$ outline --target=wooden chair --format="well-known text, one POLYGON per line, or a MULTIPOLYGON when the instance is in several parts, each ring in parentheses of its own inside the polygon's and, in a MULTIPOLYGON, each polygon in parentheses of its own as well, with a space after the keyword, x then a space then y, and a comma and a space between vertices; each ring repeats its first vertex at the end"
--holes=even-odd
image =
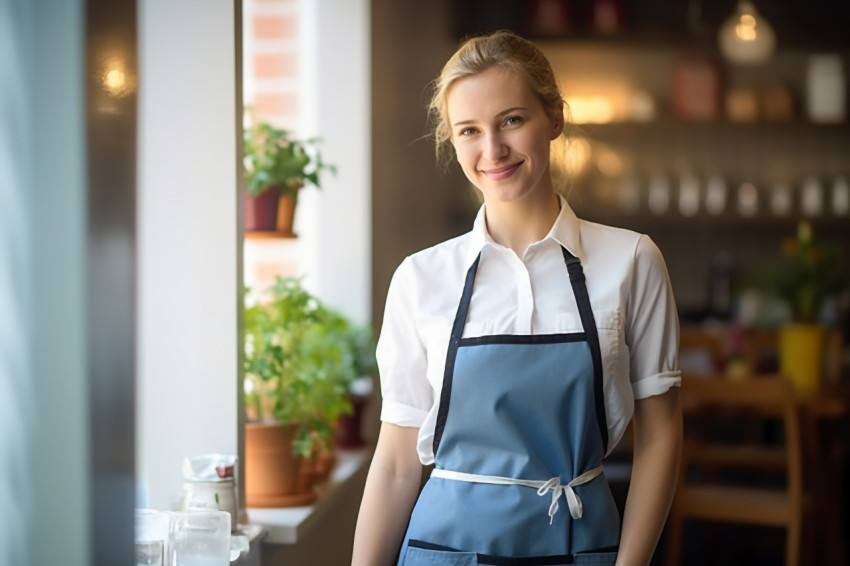
POLYGON ((723 371, 725 358, 725 350, 722 333, 718 331, 707 330, 697 326, 684 326, 680 329, 679 360, 681 370, 693 373, 717 373, 723 371))
POLYGON ((683 378, 681 391, 686 426, 679 480, 667 527, 666 546, 666 565, 680 565, 685 521, 692 520, 760 526, 782 527, 786 528, 785 563, 789 566, 798 564, 801 552, 803 521, 803 479, 799 416, 791 384, 781 376, 774 375, 733 382, 722 377, 687 376, 683 378), (740 430, 727 427, 733 420, 742 415, 749 420, 756 418, 782 424, 782 441, 761 445, 752 442, 752 435, 742 435, 740 430), (782 470, 786 484, 780 488, 740 483, 741 478, 756 469, 774 470, 778 468, 782 470), (717 421, 724 423, 718 430, 717 421))

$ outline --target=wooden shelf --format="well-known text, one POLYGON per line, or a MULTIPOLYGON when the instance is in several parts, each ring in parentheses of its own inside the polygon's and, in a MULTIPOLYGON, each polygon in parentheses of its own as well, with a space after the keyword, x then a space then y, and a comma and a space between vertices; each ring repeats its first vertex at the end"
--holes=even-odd
POLYGON ((290 232, 268 231, 247 231, 243 234, 246 240, 258 240, 281 239, 294 239, 298 237, 297 234, 290 232))
POLYGON ((764 120, 747 122, 737 122, 724 119, 700 121, 695 120, 691 121, 677 119, 670 117, 662 117, 655 120, 643 122, 631 121, 622 121, 606 123, 576 123, 575 127, 588 133, 600 135, 643 132, 650 129, 661 130, 668 133, 679 132, 692 133, 705 133, 709 132, 728 133, 737 135, 747 131, 763 131, 769 133, 787 133, 791 134, 804 133, 820 134, 832 132, 842 134, 850 132, 850 122, 845 121, 837 123, 819 123, 797 118, 792 120, 784 121, 768 121, 764 120))

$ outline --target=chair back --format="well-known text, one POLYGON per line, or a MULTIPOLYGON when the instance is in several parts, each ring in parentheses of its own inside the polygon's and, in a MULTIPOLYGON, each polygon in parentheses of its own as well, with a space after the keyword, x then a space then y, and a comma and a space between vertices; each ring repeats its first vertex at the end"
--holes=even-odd
MULTIPOLYGON (((745 415, 752 419, 775 420, 782 423, 784 462, 784 470, 786 474, 789 493, 802 496, 803 484, 801 433, 798 408, 792 385, 788 379, 777 374, 755 376, 742 380, 731 380, 721 376, 683 376, 681 391, 683 410, 685 417, 712 418, 735 413, 745 415)), ((705 429, 686 435, 683 465, 687 465, 690 454, 708 445, 730 444, 714 438, 707 438, 705 429)), ((740 436, 747 436, 741 430, 736 444, 742 444, 740 436)), ((729 463, 728 467, 736 467, 737 460, 729 463)))
POLYGON ((682 375, 681 394, 685 431, 679 480, 668 524, 667 565, 681 564, 684 521, 691 519, 716 522, 783 527, 787 528, 786 547, 786 566, 796 564, 800 555, 803 506, 803 483, 801 433, 797 402, 790 381, 778 374, 753 376, 743 380, 733 380, 721 375, 682 375), (784 476, 784 486, 777 486, 775 475, 784 476), (775 423, 782 423, 782 435, 776 435, 775 423))

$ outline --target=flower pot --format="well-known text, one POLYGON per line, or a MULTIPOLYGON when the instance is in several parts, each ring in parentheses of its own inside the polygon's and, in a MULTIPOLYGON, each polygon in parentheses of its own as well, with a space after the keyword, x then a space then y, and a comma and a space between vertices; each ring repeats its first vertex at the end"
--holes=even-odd
POLYGON ((291 236, 295 235, 293 229, 296 204, 296 198, 289 194, 280 194, 278 199, 277 206, 275 229, 282 235, 291 236))
POLYGON ((271 187, 256 197, 246 194, 244 203, 245 231, 275 231, 277 222, 278 210, 278 203, 280 192, 276 187, 271 187))
POLYGON ((333 450, 321 447, 315 447, 312 456, 304 460, 300 472, 300 477, 299 484, 302 491, 309 490, 321 485, 328 479, 333 468, 336 463, 336 455, 333 450))
POLYGON ((292 455, 292 444, 296 429, 291 426, 285 427, 277 424, 247 423, 245 427, 245 455, 246 507, 282 507, 306 505, 312 503, 316 498, 315 492, 300 483, 302 459, 292 455))
POLYGON ((823 365, 823 357, 826 333, 823 325, 815 324, 793 323, 784 325, 779 329, 779 344, 780 372, 791 380, 797 396, 803 399, 815 396, 819 391, 822 379, 823 365))
POLYGON ((334 441, 336 446, 343 448, 357 448, 366 445, 361 433, 362 419, 364 410, 369 398, 365 396, 355 395, 350 395, 349 399, 352 405, 352 414, 342 414, 337 420, 334 441))

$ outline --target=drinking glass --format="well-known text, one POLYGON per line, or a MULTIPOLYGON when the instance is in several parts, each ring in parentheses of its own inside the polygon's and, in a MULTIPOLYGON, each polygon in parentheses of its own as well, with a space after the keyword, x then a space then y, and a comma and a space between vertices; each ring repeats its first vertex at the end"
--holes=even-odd
POLYGON ((136 561, 136 566, 163 566, 163 540, 141 541, 135 541, 136 561))
POLYGON ((228 566, 230 562, 230 514, 224 511, 195 509, 172 513, 169 528, 168 552, 171 566, 228 566))

